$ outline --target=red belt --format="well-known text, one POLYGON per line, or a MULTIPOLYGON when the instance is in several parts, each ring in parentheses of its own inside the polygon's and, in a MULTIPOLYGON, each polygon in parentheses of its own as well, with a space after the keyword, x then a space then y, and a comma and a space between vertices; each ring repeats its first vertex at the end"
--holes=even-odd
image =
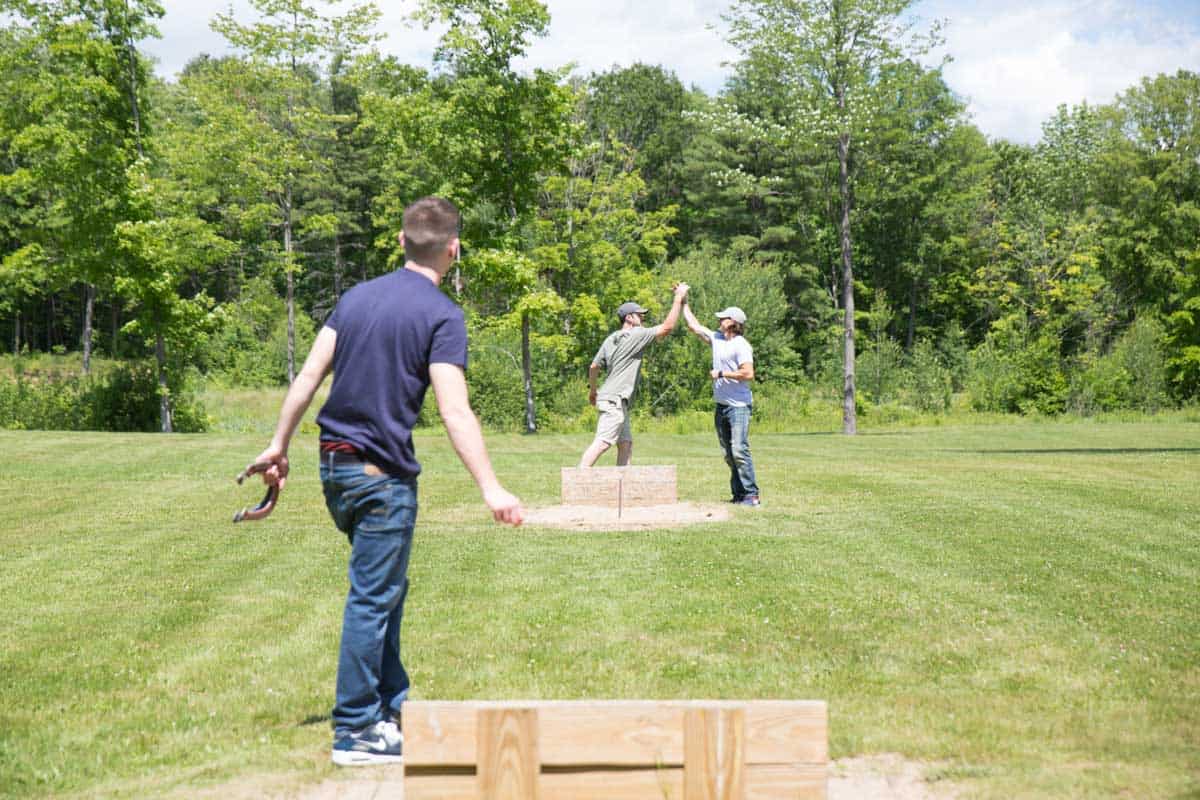
POLYGON ((319 443, 320 452, 324 454, 331 453, 345 453, 361 457, 361 451, 350 443, 342 441, 326 440, 321 440, 319 443))

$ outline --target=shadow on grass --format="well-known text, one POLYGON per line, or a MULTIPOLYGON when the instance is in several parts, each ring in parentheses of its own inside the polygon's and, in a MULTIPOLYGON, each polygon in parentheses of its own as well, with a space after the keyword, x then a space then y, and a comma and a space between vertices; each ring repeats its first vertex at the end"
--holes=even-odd
MULTIPOLYGON (((751 435, 773 436, 784 437, 844 437, 847 436, 840 431, 773 431, 767 430, 759 431, 755 431, 752 424, 751 435)), ((873 431, 871 432, 861 431, 854 436, 879 436, 894 435, 890 432, 882 431, 873 431)))

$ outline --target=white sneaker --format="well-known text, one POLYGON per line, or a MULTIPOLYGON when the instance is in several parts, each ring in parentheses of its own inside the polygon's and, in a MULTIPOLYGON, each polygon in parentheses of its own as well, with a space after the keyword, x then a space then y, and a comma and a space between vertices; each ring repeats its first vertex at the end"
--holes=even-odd
POLYGON ((395 723, 389 720, 377 722, 360 730, 352 732, 337 739, 332 747, 332 763, 342 766, 356 766, 386 763, 401 763, 403 738, 402 733, 395 723))

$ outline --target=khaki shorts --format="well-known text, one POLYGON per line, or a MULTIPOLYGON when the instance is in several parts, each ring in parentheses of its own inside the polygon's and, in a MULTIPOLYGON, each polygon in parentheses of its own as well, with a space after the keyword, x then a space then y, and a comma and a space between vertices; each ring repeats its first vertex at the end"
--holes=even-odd
POLYGON ((596 438, 610 445, 620 441, 632 442, 632 433, 628 405, 628 401, 617 398, 597 398, 596 404, 599 414, 596 438))

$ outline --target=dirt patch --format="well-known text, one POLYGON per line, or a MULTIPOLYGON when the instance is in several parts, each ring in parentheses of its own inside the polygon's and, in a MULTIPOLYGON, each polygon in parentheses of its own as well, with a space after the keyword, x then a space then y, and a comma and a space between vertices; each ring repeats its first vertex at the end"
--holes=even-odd
MULTIPOLYGON (((908 760, 899 754, 888 753, 840 759, 829 764, 827 800, 955 800, 959 792, 945 782, 928 783, 924 777, 931 768, 929 764, 908 760)), ((285 778, 251 778, 201 793, 201 797, 225 800, 241 800, 245 798, 272 798, 297 800, 403 800, 403 768, 397 765, 344 769, 315 785, 299 786, 285 778)))
POLYGON ((630 507, 622 509, 598 506, 568 505, 527 509, 525 519, 525 525, 589 531, 638 530, 681 527, 689 525, 724 521, 731 518, 731 505, 676 503, 665 505, 630 507))
POLYGON ((908 760, 896 753, 881 754, 843 758, 830 763, 827 800, 953 800, 959 796, 954 787, 942 782, 931 784, 924 777, 932 765, 908 760))
POLYGON ((403 796, 403 766, 373 766, 364 768, 353 768, 354 777, 346 779, 328 779, 306 793, 296 796, 301 800, 401 800, 403 796))

